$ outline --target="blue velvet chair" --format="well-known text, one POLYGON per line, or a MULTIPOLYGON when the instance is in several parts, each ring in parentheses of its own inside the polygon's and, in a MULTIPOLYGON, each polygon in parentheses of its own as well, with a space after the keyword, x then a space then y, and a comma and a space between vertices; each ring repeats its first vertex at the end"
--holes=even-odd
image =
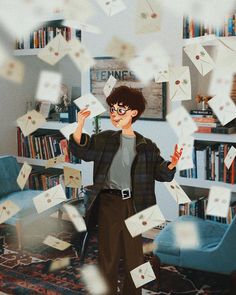
POLYGON ((17 184, 16 180, 20 170, 20 167, 15 157, 11 156, 0 156, 0 204, 7 200, 10 200, 16 204, 21 210, 14 216, 9 219, 4 223, 16 226, 16 230, 18 241, 18 245, 19 249, 22 249, 22 230, 23 226, 32 222, 40 219, 50 215, 54 212, 58 210, 61 206, 60 204, 42 213, 38 214, 35 207, 33 202, 33 198, 42 192, 38 190, 31 190, 27 189, 21 190, 17 184))
POLYGON ((169 224, 156 236, 155 241, 157 248, 154 252, 154 255, 158 256, 162 263, 188 268, 223 274, 235 274, 236 268, 236 215, 230 224, 224 224, 191 216, 181 216, 169 224), (174 232, 174 227, 176 223, 184 223, 187 222, 193 222, 196 226, 200 240, 199 241, 199 245, 193 249, 181 249, 176 244, 174 232))

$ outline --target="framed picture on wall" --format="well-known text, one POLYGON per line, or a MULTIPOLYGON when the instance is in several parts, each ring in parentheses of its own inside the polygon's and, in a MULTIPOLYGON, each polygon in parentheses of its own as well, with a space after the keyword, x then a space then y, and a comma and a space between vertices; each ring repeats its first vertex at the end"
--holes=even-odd
MULTIPOLYGON (((117 59, 110 57, 100 57, 96 59, 96 63, 90 70, 90 79, 91 93, 97 97, 104 105, 107 109, 106 98, 103 92, 104 86, 111 74, 117 79, 117 82, 115 88, 122 85, 128 86, 134 88, 141 89, 145 98, 147 102, 146 108, 140 119, 147 120, 153 120, 164 121, 166 116, 166 107, 167 87, 167 83, 155 83, 153 79, 146 87, 137 79, 132 71, 128 67, 125 63, 117 59)), ((100 116, 103 118, 109 117, 109 113, 104 113, 100 116)))

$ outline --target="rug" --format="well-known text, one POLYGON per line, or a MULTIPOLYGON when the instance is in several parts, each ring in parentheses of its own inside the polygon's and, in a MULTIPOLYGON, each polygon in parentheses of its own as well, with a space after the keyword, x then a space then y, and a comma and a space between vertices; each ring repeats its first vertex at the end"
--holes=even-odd
MULTIPOLYGON (((21 253, 13 249, 13 243, 6 241, 6 246, 4 254, 0 255, 0 291, 10 294, 28 295, 41 294, 54 295, 87 294, 80 275, 81 264, 78 256, 73 246, 65 251, 57 251, 39 243, 39 237, 37 235, 38 240, 35 246, 21 253), (48 267, 49 263, 59 257, 65 257, 67 256, 71 257, 70 265, 63 269, 53 272, 49 272, 48 267)), ((229 288, 230 284, 228 276, 219 275, 203 272, 184 269, 166 265, 162 265, 161 269, 159 289, 156 288, 156 281, 150 283, 143 286, 143 295, 151 294, 166 295, 198 295, 235 295, 230 293, 229 288)), ((97 264, 97 237, 95 233, 90 240, 86 257, 85 263, 90 264, 97 264)), ((50 233, 69 242, 71 238, 71 234, 66 231, 52 233, 50 230, 50 233)), ((120 291, 122 284, 124 270, 122 262, 120 265, 118 287, 120 291)))

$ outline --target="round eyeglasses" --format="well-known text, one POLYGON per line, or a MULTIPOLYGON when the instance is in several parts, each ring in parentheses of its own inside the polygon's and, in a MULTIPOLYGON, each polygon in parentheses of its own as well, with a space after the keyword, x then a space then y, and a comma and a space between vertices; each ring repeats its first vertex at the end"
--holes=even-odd
POLYGON ((113 107, 110 107, 110 113, 113 114, 115 112, 117 112, 118 115, 125 115, 128 110, 132 110, 130 108, 120 107, 119 106, 116 110, 115 107, 111 106, 113 107))

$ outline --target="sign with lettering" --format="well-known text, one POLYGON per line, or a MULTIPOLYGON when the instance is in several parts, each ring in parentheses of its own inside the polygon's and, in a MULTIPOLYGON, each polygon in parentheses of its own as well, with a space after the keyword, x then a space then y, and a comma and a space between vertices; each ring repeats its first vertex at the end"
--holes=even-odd
MULTIPOLYGON (((118 87, 122 85, 128 86, 133 88, 142 89, 143 94, 147 102, 146 108, 140 119, 153 120, 165 120, 166 110, 166 95, 167 87, 166 83, 156 83, 153 79, 149 84, 145 86, 137 79, 132 71, 128 67, 125 63, 117 59, 109 57, 103 57, 99 58, 96 58, 96 64, 92 67, 90 71, 91 93, 97 97, 101 102, 107 109, 106 97, 103 91, 105 85, 111 74, 117 81, 114 88, 118 87)), ((107 117, 110 115, 108 113, 104 113, 101 117, 107 117)))

